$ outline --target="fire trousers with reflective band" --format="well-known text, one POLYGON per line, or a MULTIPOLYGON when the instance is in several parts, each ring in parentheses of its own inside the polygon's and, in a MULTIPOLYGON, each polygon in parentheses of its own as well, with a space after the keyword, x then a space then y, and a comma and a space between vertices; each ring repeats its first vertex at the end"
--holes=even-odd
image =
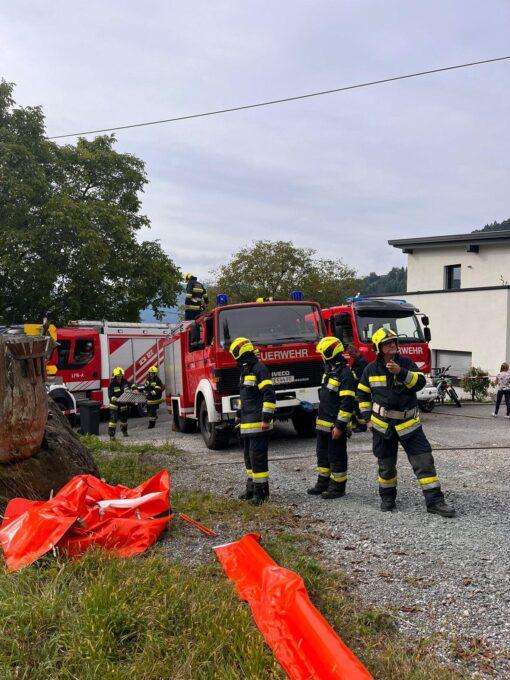
POLYGON ((158 417, 158 415, 159 403, 147 403, 147 411, 149 422, 151 422, 155 423, 158 417))
POLYGON ((379 490, 380 496, 395 499, 397 491, 397 459, 399 440, 408 457, 424 495, 426 504, 431 505, 444 498, 437 475, 430 444, 421 427, 401 439, 394 428, 390 426, 385 436, 373 429, 373 453, 378 458, 379 490))
POLYGON ((244 455, 246 473, 249 478, 252 478, 254 483, 261 483, 268 482, 269 473, 268 470, 268 457, 269 433, 263 433, 251 436, 249 435, 243 435, 244 455))
POLYGON ((331 433, 317 429, 317 440, 316 444, 317 460, 317 470, 320 476, 328 477, 339 483, 346 482, 348 462, 347 453, 347 438, 345 433, 338 439, 333 439, 331 433))
POLYGON ((128 406, 119 406, 115 408, 110 408, 110 417, 108 425, 108 432, 111 436, 115 435, 117 422, 120 421, 121 432, 127 432, 128 406))

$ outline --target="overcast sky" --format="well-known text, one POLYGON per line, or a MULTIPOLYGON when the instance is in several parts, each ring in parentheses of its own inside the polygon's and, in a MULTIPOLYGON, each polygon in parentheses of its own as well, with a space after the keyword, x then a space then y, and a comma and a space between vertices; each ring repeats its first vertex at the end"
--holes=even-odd
MULTIPOLYGON (((206 276, 240 247, 256 239, 283 239, 317 249, 322 256, 339 257, 363 274, 373 270, 380 273, 405 262, 402 254, 386 245, 389 238, 459 232, 510 216, 509 167, 510 61, 260 109, 119 132, 117 149, 136 154, 146 162, 149 180, 142 205, 153 225, 144 237, 157 238, 182 269, 206 276)), ((146 0, 142 2, 130 0, 13 0, 0 7, 0 76, 17 84, 15 96, 20 105, 42 104, 50 135, 169 117, 325 89, 421 70, 510 54, 510 2, 506 0, 269 0, 146 0)))

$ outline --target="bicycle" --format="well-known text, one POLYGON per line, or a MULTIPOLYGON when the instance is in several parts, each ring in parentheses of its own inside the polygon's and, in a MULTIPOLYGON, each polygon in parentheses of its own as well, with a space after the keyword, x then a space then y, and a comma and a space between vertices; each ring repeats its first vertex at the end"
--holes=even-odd
POLYGON ((451 366, 433 369, 434 374, 433 377, 433 384, 437 387, 438 393, 436 399, 436 401, 442 405, 444 405, 447 395, 455 405, 459 408, 462 406, 458 394, 455 389, 452 382, 454 376, 449 375, 448 372, 451 366))

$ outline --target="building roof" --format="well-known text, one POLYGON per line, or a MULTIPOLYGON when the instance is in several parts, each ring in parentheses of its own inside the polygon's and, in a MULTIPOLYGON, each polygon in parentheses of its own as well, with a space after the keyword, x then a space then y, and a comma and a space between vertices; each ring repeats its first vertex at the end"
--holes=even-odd
POLYGON ((510 243, 510 230, 498 230, 491 231, 462 234, 445 235, 437 236, 390 240, 388 242, 391 246, 401 249, 405 252, 416 249, 431 248, 438 248, 452 246, 476 246, 492 244, 495 245, 505 245, 510 243))

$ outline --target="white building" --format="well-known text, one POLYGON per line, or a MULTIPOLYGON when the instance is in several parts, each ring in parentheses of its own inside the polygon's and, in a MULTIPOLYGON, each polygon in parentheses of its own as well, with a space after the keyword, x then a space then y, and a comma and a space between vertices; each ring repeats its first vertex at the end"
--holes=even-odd
POLYGON ((451 373, 460 377, 472 366, 479 366, 493 375, 498 374, 501 362, 510 360, 510 230, 456 235, 390 240, 389 244, 402 250, 407 256, 407 288, 406 299, 416 305, 421 311, 429 316, 432 339, 430 346, 433 351, 433 366, 451 366, 451 373))

